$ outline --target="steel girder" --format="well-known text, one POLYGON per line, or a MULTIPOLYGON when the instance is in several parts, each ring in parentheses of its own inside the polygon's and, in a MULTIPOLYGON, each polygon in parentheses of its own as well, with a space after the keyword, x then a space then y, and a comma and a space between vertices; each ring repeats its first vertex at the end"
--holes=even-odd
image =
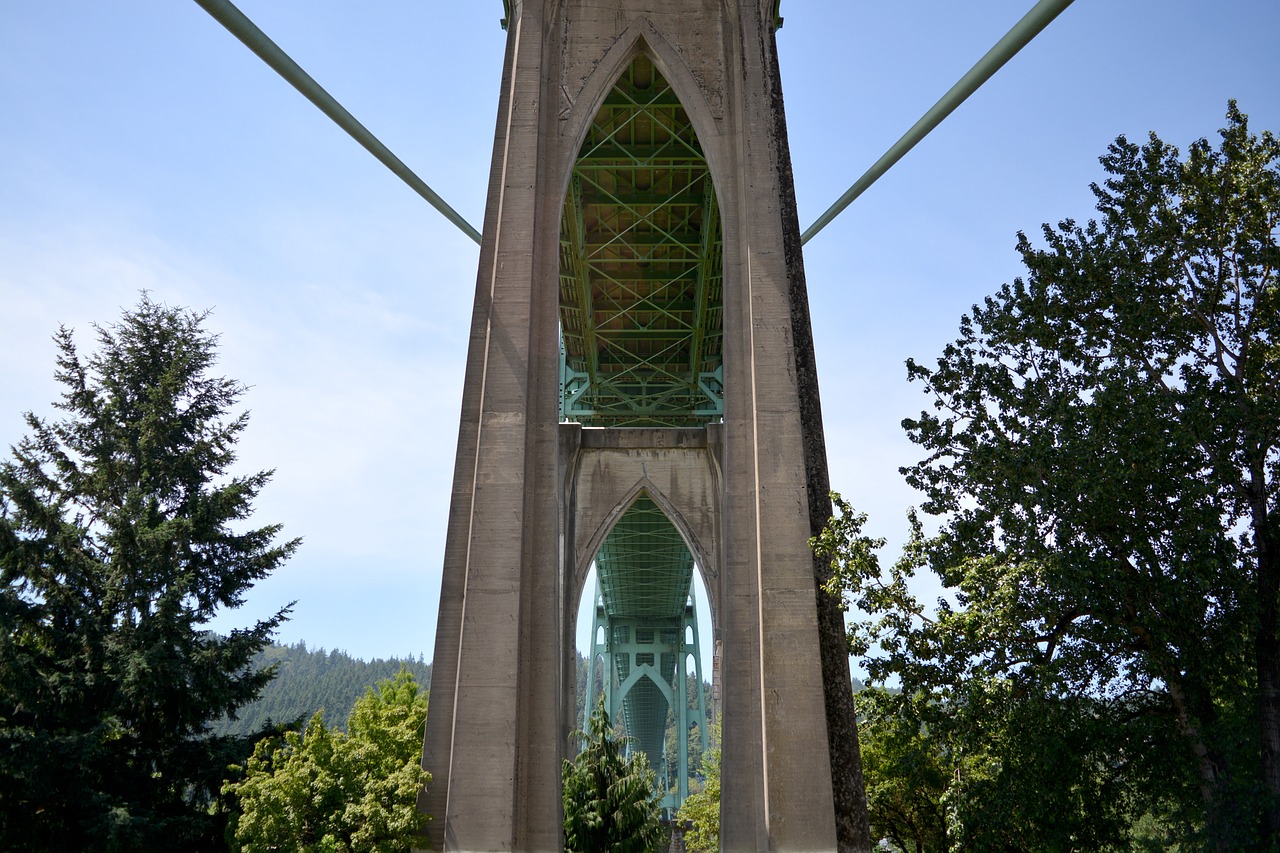
POLYGON ((584 713, 590 715, 597 690, 603 689, 610 717, 621 722, 629 738, 629 748, 643 751, 657 772, 664 807, 675 810, 689 794, 688 733, 696 724, 705 754, 707 746, 706 713, 698 622, 691 590, 694 559, 680 534, 659 506, 642 493, 615 523, 596 556, 597 577, 589 675, 584 713), (668 754, 666 735, 669 725, 675 726, 675 754, 668 754), (689 695, 688 660, 693 659, 695 694, 689 695), (596 660, 603 662, 602 683, 597 683, 596 660), (667 778, 666 767, 675 764, 675 778, 667 778))
POLYGON ((722 308, 722 245, 719 213, 708 165, 689 118, 672 89, 647 57, 639 54, 605 100, 582 145, 565 200, 561 229, 560 300, 562 359, 561 418, 595 426, 699 426, 722 417, 721 378, 722 308))

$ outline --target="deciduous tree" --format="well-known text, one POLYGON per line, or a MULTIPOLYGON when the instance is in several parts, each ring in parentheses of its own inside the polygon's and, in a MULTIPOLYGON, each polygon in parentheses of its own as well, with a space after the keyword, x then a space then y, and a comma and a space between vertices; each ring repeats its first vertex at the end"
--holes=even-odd
POLYGON ((872 835, 907 853, 956 849, 1095 850, 1130 849, 1141 823, 1169 830, 1168 842, 1192 841, 1198 825, 1186 760, 1179 760, 1178 735, 1167 723, 1167 701, 1156 692, 1121 682, 1081 686, 1072 672, 1027 662, 1037 648, 1036 619, 1020 589, 1034 586, 1034 571, 972 559, 951 583, 950 596, 935 612, 911 593, 911 576, 928 565, 929 547, 914 516, 911 537, 901 559, 882 573, 876 552, 884 543, 861 534, 864 518, 835 495, 838 512, 814 546, 830 556, 849 603, 868 616, 850 629, 850 646, 879 686, 896 679, 902 691, 873 686, 857 695, 872 835))
POLYGON ((1191 779, 1206 840, 1221 850, 1280 845, 1280 280, 1280 144, 1270 132, 1255 137, 1233 102, 1218 147, 1200 139, 1183 155, 1153 134, 1144 146, 1119 138, 1101 159, 1108 178, 1094 188, 1100 218, 1082 225, 1070 220, 1043 229, 1043 248, 1020 233, 1017 246, 1028 272, 973 309, 932 369, 909 361, 909 377, 924 384, 936 407, 903 424, 927 457, 903 472, 926 496, 925 511, 943 516, 942 532, 932 544, 917 538, 907 568, 929 565, 953 594, 935 618, 903 594, 901 572, 882 580, 858 569, 844 579, 879 617, 854 640, 913 683, 1007 685, 1012 697, 1037 702, 1095 702, 1110 722, 1160 717, 1180 745, 1171 779, 1191 779))
POLYGON ((678 813, 678 819, 689 826, 684 837, 686 849, 694 853, 712 853, 719 850, 721 772, 721 728, 718 722, 709 726, 709 742, 707 751, 703 755, 701 765, 704 778, 703 788, 687 797, 678 813))
POLYGON ((327 728, 319 711, 304 730, 261 740, 248 762, 244 781, 228 784, 225 792, 238 802, 238 815, 230 833, 239 849, 252 853, 287 849, 304 853, 404 853, 420 840, 428 818, 416 809, 417 796, 430 777, 419 764, 428 700, 406 668, 393 679, 382 681, 355 704, 349 717, 347 734, 327 728))
POLYGON ((966 557, 988 557, 990 566, 1018 563, 1018 583, 1006 587, 1027 606, 1026 635, 1019 657, 1040 669, 1051 667, 1086 688, 1120 682, 1165 696, 1197 773, 1210 835, 1220 846, 1246 844, 1253 816, 1265 815, 1264 836, 1280 843, 1280 303, 1278 229, 1280 225, 1280 145, 1270 133, 1255 137, 1233 102, 1219 148, 1195 141, 1185 158, 1153 134, 1142 147, 1120 137, 1101 161, 1109 177, 1094 189, 1101 218, 1082 226, 1069 220, 1043 230, 1044 249, 1020 234, 1018 247, 1029 272, 975 309, 933 370, 911 362, 909 373, 935 396, 938 409, 906 424, 910 437, 930 454, 907 472, 909 481, 927 493, 926 511, 948 514, 941 567, 954 583, 966 557), (1242 760, 1223 732, 1222 705, 1238 689, 1254 696, 1257 724, 1252 761, 1242 760))

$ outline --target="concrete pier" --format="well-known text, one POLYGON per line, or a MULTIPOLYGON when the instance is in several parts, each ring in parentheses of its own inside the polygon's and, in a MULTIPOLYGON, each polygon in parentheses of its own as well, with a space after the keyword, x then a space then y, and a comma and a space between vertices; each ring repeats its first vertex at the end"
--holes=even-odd
POLYGON ((690 546, 709 592, 721 665, 723 722, 722 843, 725 850, 817 851, 838 849, 813 560, 809 547, 814 456, 821 458, 821 428, 804 422, 817 409, 812 364, 804 292, 774 45, 777 3, 744 0, 514 0, 508 11, 508 39, 478 277, 452 496, 423 764, 434 778, 420 806, 434 817, 430 837, 435 848, 460 851, 561 850, 561 763, 568 753, 574 706, 574 621, 588 567, 611 524, 642 491, 661 507, 690 546), (589 127, 620 76, 640 54, 648 58, 683 104, 709 168, 722 232, 722 289, 717 334, 722 336, 723 412, 705 424, 681 427, 585 426, 562 419, 562 218, 571 177, 589 127))

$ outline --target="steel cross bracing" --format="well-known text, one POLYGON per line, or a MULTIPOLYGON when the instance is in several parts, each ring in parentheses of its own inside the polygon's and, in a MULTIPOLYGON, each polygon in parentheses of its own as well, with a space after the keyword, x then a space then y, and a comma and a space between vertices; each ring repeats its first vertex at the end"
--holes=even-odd
POLYGON ((597 691, 603 689, 611 719, 620 720, 630 740, 629 748, 643 750, 657 774, 665 808, 677 809, 689 792, 688 737, 695 724, 705 752, 707 745, 705 696, 703 691, 698 624, 690 587, 695 560, 675 526, 649 496, 642 493, 617 520, 596 555, 597 581, 585 713, 590 714, 597 691), (689 659, 693 661, 693 696, 687 675, 689 659), (675 727, 674 743, 667 739, 668 727, 675 727), (604 666, 597 676, 597 658, 604 666))
POLYGON ((583 142, 566 197, 561 226, 560 305, 562 357, 561 417, 590 426, 699 426, 721 418, 722 248, 719 211, 706 159, 682 104, 650 60, 640 54, 606 98, 583 142))
MULTIPOLYGON (((580 148, 564 203, 560 237, 561 419, 599 427, 699 427, 722 417, 722 243, 719 211, 706 159, 684 107, 647 55, 635 58, 604 100, 580 148)), ((676 809, 688 793, 688 732, 695 724, 705 744, 706 732, 696 614, 690 594, 694 559, 683 538, 657 503, 642 493, 620 517, 596 553, 597 582, 587 714, 594 706, 596 658, 603 666, 601 677, 609 712, 624 725, 632 748, 642 750, 658 773, 665 806, 676 809), (688 695, 687 660, 694 657, 694 697, 688 695), (668 724, 675 726, 674 755, 666 755, 668 724)))

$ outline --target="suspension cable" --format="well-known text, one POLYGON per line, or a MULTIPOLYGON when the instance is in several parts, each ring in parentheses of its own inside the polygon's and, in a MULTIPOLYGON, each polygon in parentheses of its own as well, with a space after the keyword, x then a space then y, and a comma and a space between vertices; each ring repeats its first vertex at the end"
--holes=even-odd
POLYGON ((236 7, 228 0, 194 0, 199 5, 348 134, 477 244, 481 242, 481 234, 413 172, 236 7))
POLYGON ((829 208, 801 235, 802 246, 818 233, 961 104, 1071 4, 1074 0, 1041 0, 991 49, 927 112, 829 208))

